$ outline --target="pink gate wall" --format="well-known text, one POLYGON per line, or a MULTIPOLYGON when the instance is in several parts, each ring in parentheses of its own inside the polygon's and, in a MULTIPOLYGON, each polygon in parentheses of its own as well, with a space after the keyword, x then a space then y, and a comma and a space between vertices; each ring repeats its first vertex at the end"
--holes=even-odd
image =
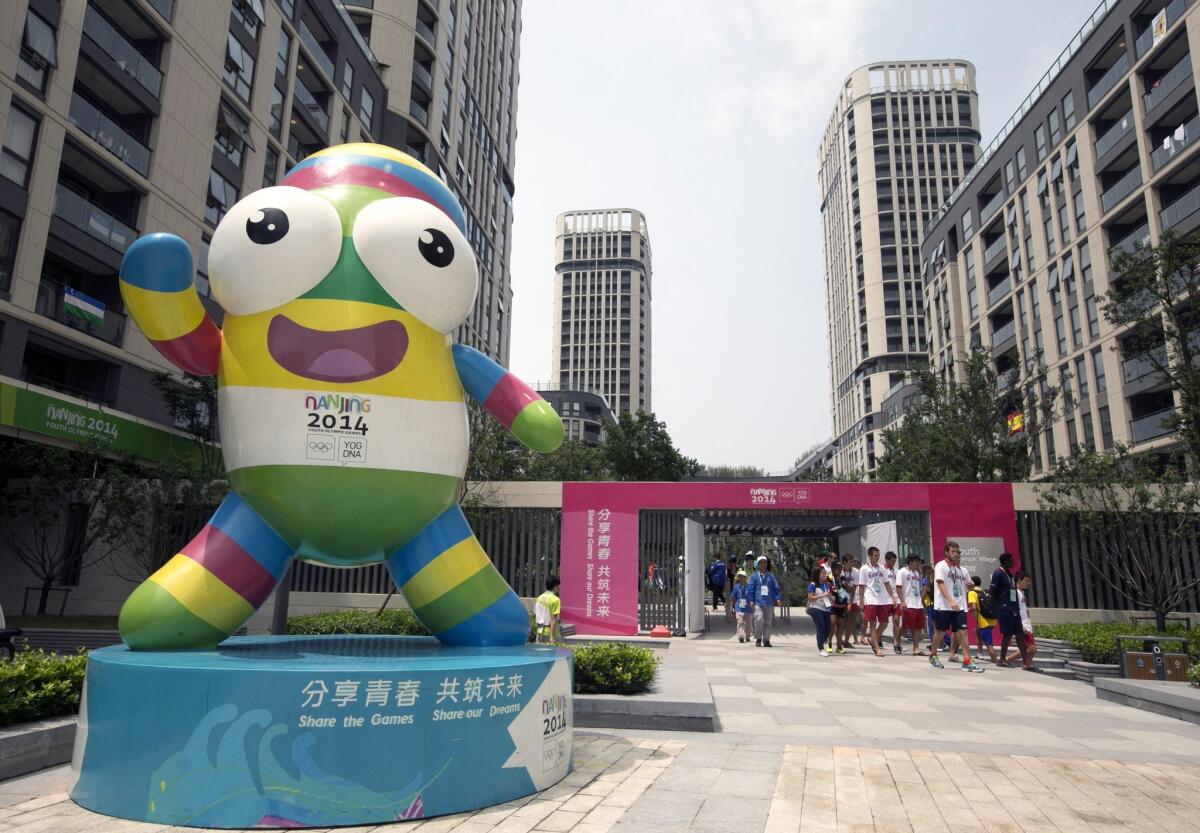
POLYGON ((957 538, 1001 538, 1005 549, 1019 558, 1015 513, 1011 483, 956 484, 940 483, 757 483, 733 482, 679 483, 575 482, 563 484, 560 578, 563 622, 573 624, 580 635, 630 635, 638 633, 638 513, 644 509, 731 509, 928 511, 935 560, 940 559, 943 542, 957 538))

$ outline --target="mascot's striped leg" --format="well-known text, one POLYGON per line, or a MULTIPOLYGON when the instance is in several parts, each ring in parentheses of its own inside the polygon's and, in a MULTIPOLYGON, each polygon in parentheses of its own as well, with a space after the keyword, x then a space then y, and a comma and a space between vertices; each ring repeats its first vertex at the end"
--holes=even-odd
POLYGON ((520 645, 528 641, 529 621, 525 607, 498 572, 474 536, 459 506, 455 504, 447 509, 406 545, 389 556, 386 563, 393 578, 421 623, 443 643, 458 646, 520 645))
POLYGON ((211 648, 238 629, 266 599, 281 578, 294 552, 239 496, 230 493, 204 528, 176 555, 134 591, 121 608, 118 628, 125 643, 135 650, 211 648))

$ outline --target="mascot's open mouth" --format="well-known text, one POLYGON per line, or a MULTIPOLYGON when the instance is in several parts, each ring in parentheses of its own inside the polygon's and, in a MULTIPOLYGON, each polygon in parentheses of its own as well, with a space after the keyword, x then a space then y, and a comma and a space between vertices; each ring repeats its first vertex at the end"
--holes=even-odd
POLYGON ((357 382, 384 375, 398 366, 404 357, 408 346, 408 334, 402 322, 390 320, 360 328, 334 331, 313 330, 296 323, 282 315, 276 315, 270 322, 267 335, 267 347, 272 358, 282 367, 292 373, 310 379, 327 382, 357 382))

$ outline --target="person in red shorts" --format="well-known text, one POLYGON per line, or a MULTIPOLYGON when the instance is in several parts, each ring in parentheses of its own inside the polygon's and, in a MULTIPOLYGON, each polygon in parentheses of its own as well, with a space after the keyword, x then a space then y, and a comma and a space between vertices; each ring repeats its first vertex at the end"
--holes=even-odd
POLYGON ((859 601, 863 608, 863 615, 871 646, 876 656, 884 656, 881 646, 881 637, 884 626, 889 622, 893 608, 899 602, 887 570, 880 562, 878 547, 869 547, 868 552, 868 563, 859 568, 857 583, 859 601))
POLYGON ((909 634, 913 643, 913 655, 920 655, 920 638, 925 629, 925 613, 922 597, 920 559, 919 556, 910 554, 906 560, 906 565, 897 572, 896 590, 902 602, 900 632, 909 634))

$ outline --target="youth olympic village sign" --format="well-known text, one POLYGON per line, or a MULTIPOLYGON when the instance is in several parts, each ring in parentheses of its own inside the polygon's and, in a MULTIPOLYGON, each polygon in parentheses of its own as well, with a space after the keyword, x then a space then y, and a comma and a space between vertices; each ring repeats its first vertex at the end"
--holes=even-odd
POLYGON ((1007 483, 753 483, 731 482, 675 483, 580 482, 563 484, 562 501, 561 577, 562 621, 574 625, 577 633, 592 635, 629 635, 638 633, 639 514, 642 510, 663 509, 691 510, 736 509, 907 511, 927 512, 935 560, 947 540, 958 540, 964 547, 964 562, 968 569, 985 570, 1004 550, 1019 556, 1012 485, 1007 483))

